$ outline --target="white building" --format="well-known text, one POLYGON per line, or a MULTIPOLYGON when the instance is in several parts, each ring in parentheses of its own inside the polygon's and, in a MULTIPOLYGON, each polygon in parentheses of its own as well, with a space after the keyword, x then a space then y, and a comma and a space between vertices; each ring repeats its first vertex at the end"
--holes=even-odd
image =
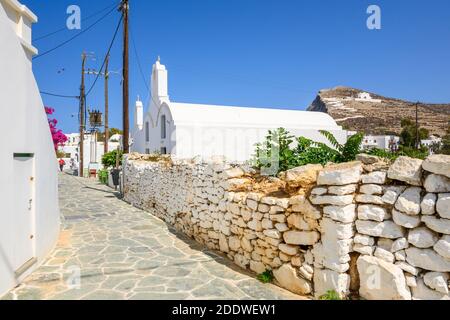
MULTIPOLYGON (((365 135, 362 141, 361 146, 362 149, 365 150, 376 148, 389 151, 397 151, 399 147, 400 143, 400 137, 393 135, 365 135)), ((357 134, 357 131, 347 131, 348 137, 353 136, 351 135, 357 134)))
POLYGON ((373 99, 370 93, 364 92, 360 92, 355 99, 356 101, 365 102, 377 103, 381 103, 383 101, 380 99, 373 99))
POLYGON ((138 101, 136 105, 135 116, 135 126, 132 135, 134 141, 131 150, 135 152, 146 153, 160 152, 164 154, 171 154, 180 158, 191 158, 196 156, 207 157, 218 155, 224 155, 229 161, 245 161, 250 159, 254 152, 256 143, 263 141, 269 130, 282 127, 288 130, 293 135, 307 137, 317 141, 328 142, 317 130, 327 130, 333 133, 340 142, 346 142, 346 133, 329 115, 319 112, 223 106, 171 102, 168 93, 168 74, 166 68, 158 60, 153 66, 151 91, 152 99, 148 111, 144 114, 142 102, 138 101))
POLYGON ((0 120, 2 130, 8 134, 0 134, 0 296, 17 285, 39 265, 53 248, 58 238, 60 225, 58 200, 57 165, 55 152, 43 103, 32 71, 31 58, 38 52, 31 44, 31 25, 37 21, 36 16, 26 7, 15 0, 0 0, 0 106, 2 113, 0 120))
POLYGON ((432 154, 433 154, 435 150, 433 149, 437 146, 441 146, 442 142, 442 138, 434 136, 429 137, 431 138, 425 140, 421 140, 421 145, 426 147, 431 155, 432 154))
POLYGON ((392 135, 365 135, 362 144, 362 148, 365 149, 377 148, 379 149, 395 151, 399 149, 398 148, 400 143, 400 137, 392 135))
MULTIPOLYGON (((93 168, 98 169, 102 168, 102 158, 104 154, 104 142, 95 141, 94 135, 87 133, 84 136, 84 148, 83 157, 84 161, 83 165, 85 174, 88 174, 88 169, 93 168)), ((59 147, 60 152, 66 154, 63 158, 66 163, 64 169, 70 169, 70 163, 73 158, 77 168, 78 168, 80 160, 79 157, 80 133, 73 133, 71 134, 67 134, 68 140, 64 145, 59 147)), ((108 147, 109 152, 121 148, 122 136, 116 133, 109 138, 108 147)))

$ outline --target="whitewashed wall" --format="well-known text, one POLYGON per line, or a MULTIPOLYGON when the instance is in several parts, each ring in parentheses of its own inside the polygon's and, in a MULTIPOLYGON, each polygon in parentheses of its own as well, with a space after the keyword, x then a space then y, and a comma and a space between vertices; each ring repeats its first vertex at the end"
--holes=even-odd
POLYGON ((32 44, 32 23, 37 23, 37 17, 26 6, 22 5, 19 1, 15 0, 0 0, 0 6, 2 6, 7 16, 12 29, 16 34, 19 39, 24 50, 29 64, 31 65, 32 61, 32 57, 38 53, 38 51, 32 44))
POLYGON ((38 266, 55 244, 58 237, 60 225, 58 199, 57 170, 57 163, 47 119, 37 85, 28 59, 20 40, 13 29, 4 9, 0 5, 0 41, 1 45, 0 56, 0 107, 2 115, 0 119, 0 126, 5 134, 0 135, 0 287, 0 296, 16 285, 31 271, 33 267, 19 278, 15 277, 16 266, 10 262, 29 249, 18 245, 14 241, 17 236, 30 238, 31 254, 30 258, 37 258, 37 262, 34 267, 38 266), (14 171, 13 153, 34 153, 33 184, 34 193, 32 208, 30 212, 31 234, 25 229, 14 229, 19 215, 17 207, 25 205, 16 203, 16 197, 21 195, 17 175, 14 171))

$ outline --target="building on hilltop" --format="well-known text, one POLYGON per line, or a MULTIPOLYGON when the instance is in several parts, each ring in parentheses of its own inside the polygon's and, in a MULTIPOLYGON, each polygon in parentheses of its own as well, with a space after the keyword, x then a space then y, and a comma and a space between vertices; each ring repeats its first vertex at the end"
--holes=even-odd
POLYGON ((295 136, 304 136, 320 142, 328 142, 319 132, 319 130, 328 130, 342 143, 346 141, 346 132, 327 114, 316 112, 276 109, 224 106, 171 102, 168 93, 168 73, 165 66, 158 60, 153 66, 151 82, 151 102, 148 110, 144 113, 142 101, 136 101, 134 129, 132 133, 133 143, 131 150, 135 152, 171 154, 179 158, 190 158, 198 156, 205 158, 213 156, 222 155, 231 161, 245 161, 250 159, 253 155, 256 143, 263 141, 269 130, 283 127, 295 136))

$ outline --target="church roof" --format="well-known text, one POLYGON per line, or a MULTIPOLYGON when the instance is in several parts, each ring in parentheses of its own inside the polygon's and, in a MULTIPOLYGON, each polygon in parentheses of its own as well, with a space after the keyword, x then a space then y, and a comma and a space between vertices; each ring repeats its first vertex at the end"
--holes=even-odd
POLYGON ((175 124, 183 125, 212 126, 216 127, 225 126, 229 127, 264 128, 276 128, 281 127, 293 129, 336 130, 341 130, 342 128, 336 124, 335 120, 326 113, 318 112, 293 110, 243 107, 194 104, 169 102, 169 107, 175 124))

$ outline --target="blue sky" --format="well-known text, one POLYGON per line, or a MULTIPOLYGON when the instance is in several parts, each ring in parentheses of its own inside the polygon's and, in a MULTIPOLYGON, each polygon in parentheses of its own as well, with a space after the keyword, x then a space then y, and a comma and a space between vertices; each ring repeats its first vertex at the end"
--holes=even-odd
MULTIPOLYGON (((450 1, 390 0, 194 0, 167 0, 161 1, 131 0, 131 30, 147 80, 150 78, 151 66, 159 54, 169 71, 169 93, 172 101, 247 106, 284 108, 304 110, 314 99, 318 90, 339 85, 352 86, 385 95, 414 101, 435 102, 450 102, 450 1), (370 30, 366 27, 367 7, 372 4, 380 5, 382 12, 382 30, 370 30)), ((83 49, 96 54, 96 61, 88 61, 88 67, 99 69, 120 14, 114 13, 92 29, 60 49, 34 61, 34 71, 41 90, 70 95, 79 94, 81 59, 83 49)), ((61 0, 55 1, 21 0, 38 15, 39 19, 33 30, 35 38, 64 27, 67 19, 66 8, 72 4, 80 6, 83 19, 118 0, 61 0)), ((44 103, 55 108, 60 127, 67 133, 77 131, 78 101, 44 96, 44 103)), ((120 76, 112 76, 110 82, 110 122, 112 127, 121 127, 121 97, 120 76)), ((148 95, 137 65, 137 61, 130 42, 130 107, 139 94, 144 100, 148 95)), ((67 30, 53 36, 33 43, 42 53, 79 32, 67 30)), ((88 106, 103 110, 103 82, 99 81, 88 100, 88 106)), ((121 32, 112 51, 110 70, 121 70, 121 32)), ((85 28, 101 16, 96 16, 81 25, 85 28)), ((95 78, 87 76, 87 88, 95 78)))

